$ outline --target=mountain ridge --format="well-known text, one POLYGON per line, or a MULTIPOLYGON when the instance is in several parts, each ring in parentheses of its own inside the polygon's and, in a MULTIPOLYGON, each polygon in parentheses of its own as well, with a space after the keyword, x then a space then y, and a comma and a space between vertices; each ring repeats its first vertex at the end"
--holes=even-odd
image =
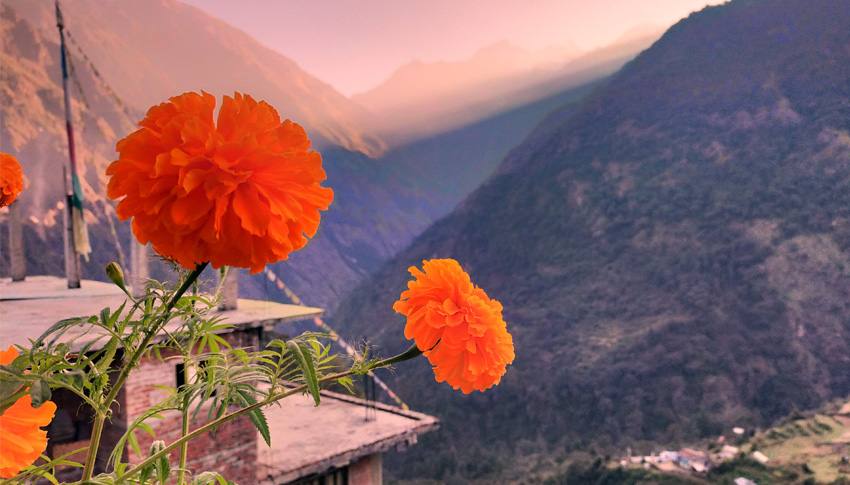
POLYGON ((441 434, 423 440, 421 465, 391 468, 398 478, 453 480, 521 480, 509 469, 528 470, 523 459, 555 460, 576 448, 605 450, 643 447, 713 435, 733 422, 746 426, 764 425, 796 409, 811 409, 833 396, 850 394, 850 379, 844 370, 850 362, 850 307, 845 300, 850 287, 850 103, 850 34, 840 26, 850 24, 850 13, 841 1, 761 0, 750 0, 709 7, 680 21, 588 98, 570 115, 554 122, 513 150, 495 174, 450 214, 433 225, 347 298, 333 315, 352 337, 369 336, 383 354, 405 347, 399 336, 400 320, 390 309, 407 281, 406 267, 434 257, 454 257, 490 295, 501 300, 517 347, 517 360, 494 391, 456 400, 444 386, 428 384, 430 371, 424 361, 409 365, 402 378, 385 376, 413 407, 444 416, 441 434))
POLYGON ((557 93, 609 75, 617 71, 623 64, 652 43, 658 34, 644 34, 624 37, 607 46, 586 52, 571 48, 536 51, 528 51, 506 43, 499 43, 480 50, 467 59, 456 61, 442 61, 425 63, 417 61, 402 66, 381 84, 366 92, 353 95, 352 99, 371 111, 382 115, 372 119, 377 122, 370 128, 393 146, 402 145, 413 140, 456 128, 522 105, 535 102, 557 93))

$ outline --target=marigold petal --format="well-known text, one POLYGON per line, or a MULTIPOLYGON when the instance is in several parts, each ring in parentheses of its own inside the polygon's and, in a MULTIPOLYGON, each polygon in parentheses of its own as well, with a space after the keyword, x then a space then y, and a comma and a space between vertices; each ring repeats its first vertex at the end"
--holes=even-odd
MULTIPOLYGON (((0 472, 0 478, 9 478, 13 477, 26 467, 34 463, 46 448, 47 442, 47 432, 41 428, 48 425, 55 414, 56 406, 52 401, 45 402, 38 408, 33 407, 30 395, 26 393, 11 406, 0 413, 0 472)), ((0 351, 0 364, 5 365, 11 363, 18 355, 17 349, 10 346, 6 351, 0 351)))
POLYGON ((405 337, 414 340, 418 348, 423 351, 434 369, 436 382, 446 382, 455 389, 467 393, 484 390, 497 384, 514 358, 513 342, 502 316, 502 307, 499 302, 488 297, 483 290, 473 285, 471 280, 456 261, 451 259, 423 260, 422 270, 412 266, 408 270, 413 277, 392 307, 395 311, 406 316, 405 337))
POLYGON ((20 164, 13 156, 7 153, 0 152, 0 208, 5 207, 14 202, 23 190, 24 186, 24 175, 20 164))
POLYGON ((11 363, 18 357, 19 353, 15 347, 10 345, 6 350, 0 350, 0 365, 7 365, 11 363))
POLYGON ((216 99, 209 94, 188 92, 150 108, 136 131, 119 141, 116 147, 120 156, 107 169, 109 198, 119 199, 117 212, 121 219, 132 219, 133 234, 143 243, 150 242, 156 251, 189 269, 206 260, 217 268, 224 265, 242 267, 258 272, 267 264, 287 259, 290 253, 303 247, 318 230, 322 211, 327 210, 333 199, 333 191, 320 185, 326 178, 319 154, 310 149, 310 140, 300 126, 288 120, 281 122, 279 113, 269 104, 240 93, 224 97, 217 119, 213 120, 216 99))

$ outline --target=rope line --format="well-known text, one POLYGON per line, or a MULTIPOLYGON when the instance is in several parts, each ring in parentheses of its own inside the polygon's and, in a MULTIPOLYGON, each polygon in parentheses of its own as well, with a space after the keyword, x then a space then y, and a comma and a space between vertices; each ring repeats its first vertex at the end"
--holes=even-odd
MULTIPOLYGON (((106 80, 83 49, 66 25, 65 32, 70 42, 75 48, 87 65, 96 79, 100 82, 102 86, 113 101, 117 104, 125 118, 133 127, 137 122, 127 105, 106 80)), ((79 80, 74 81, 79 85, 79 80)))

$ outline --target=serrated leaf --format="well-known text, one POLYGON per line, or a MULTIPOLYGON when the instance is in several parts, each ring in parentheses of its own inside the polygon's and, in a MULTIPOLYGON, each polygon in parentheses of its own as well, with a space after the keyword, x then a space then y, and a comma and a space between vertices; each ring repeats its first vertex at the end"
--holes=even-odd
POLYGON ((23 472, 28 472, 32 474, 46 480, 55 485, 59 485, 59 481, 55 478, 53 474, 46 470, 41 469, 31 466, 24 469, 23 472))
MULTIPOLYGON (((271 447, 271 438, 267 420, 266 419, 260 408, 258 408, 248 413, 249 418, 263 438, 267 445, 267 446, 271 447)), ((244 405, 248 406, 256 404, 257 401, 248 393, 240 390, 238 393, 241 397, 244 405)))
POLYGON ((147 482, 151 475, 153 471, 153 467, 152 466, 149 466, 145 467, 141 470, 140 475, 139 482, 143 484, 147 483, 147 482))
POLYGON ((87 318, 79 317, 70 318, 61 320, 52 325, 39 336, 33 343, 32 347, 37 348, 41 346, 49 335, 58 332, 63 331, 72 326, 80 324, 86 321, 87 318))
POLYGON ((110 318, 107 322, 108 328, 114 328, 116 323, 123 312, 127 302, 125 300, 116 310, 116 311, 111 314, 110 318))
POLYGON ((132 451, 138 456, 142 456, 142 451, 134 432, 130 432, 127 437, 127 441, 132 451))
MULTIPOLYGON (((153 462, 157 478, 160 484, 164 485, 167 481, 170 474, 170 466, 168 454, 166 453, 153 462)), ((164 449, 166 445, 163 440, 155 440, 150 447, 149 456, 152 456, 164 449)))
POLYGON ((347 390, 349 393, 354 394, 354 384, 352 378, 349 376, 348 376, 337 379, 337 383, 347 390))
POLYGON ((164 454, 157 462, 156 468, 158 477, 160 484, 164 485, 168 482, 168 478, 170 474, 170 466, 168 454, 164 454))
POLYGON ((316 406, 320 405, 320 396, 318 380, 315 371, 312 358, 312 354, 294 341, 287 341, 287 347, 298 363, 302 371, 306 385, 314 400, 316 406))
POLYGON ((102 373, 106 373, 109 369, 112 363, 118 348, 119 340, 118 338, 113 336, 106 345, 102 356, 98 359, 97 368, 102 373))
MULTIPOLYGON (((138 423, 137 428, 141 429, 146 432, 149 436, 154 437, 155 433, 151 425, 141 422, 143 423, 138 423)), ((150 417, 159 419, 162 417, 158 414, 155 414, 150 417)))
POLYGON ((106 307, 101 310, 99 315, 100 317, 101 326, 108 327, 108 323, 110 320, 110 315, 111 315, 109 307, 106 307))

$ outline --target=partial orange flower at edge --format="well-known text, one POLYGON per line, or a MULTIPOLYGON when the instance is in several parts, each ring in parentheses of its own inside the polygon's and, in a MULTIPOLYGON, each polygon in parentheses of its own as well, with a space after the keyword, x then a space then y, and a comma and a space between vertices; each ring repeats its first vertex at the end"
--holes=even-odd
POLYGON ((157 252, 188 269, 207 261, 216 268, 226 265, 247 268, 257 273, 267 264, 287 259, 290 253, 302 248, 318 230, 321 211, 327 210, 333 199, 333 191, 320 185, 326 178, 320 154, 312 149, 310 140, 302 127, 288 120, 282 121, 277 111, 269 104, 239 93, 224 97, 217 121, 213 121, 215 98, 207 93, 187 92, 149 109, 138 130, 118 142, 119 158, 108 167, 108 196, 120 200, 117 209, 120 219, 132 218, 132 229, 140 243, 150 242, 157 252))
POLYGON ((418 348, 423 351, 433 367, 437 382, 445 382, 467 394, 475 390, 483 391, 499 383, 508 366, 515 358, 513 340, 502 317, 502 305, 473 284, 470 278, 457 261, 450 259, 423 260, 423 268, 410 267, 409 271, 414 278, 393 306, 395 311, 406 316, 405 337, 414 340, 418 348))
MULTIPOLYGON (((28 393, 0 414, 0 471, 0 478, 11 478, 18 474, 22 469, 34 463, 47 447, 47 432, 41 428, 48 425, 51 421, 56 410, 56 405, 51 401, 44 402, 39 408, 33 408, 31 398, 28 393)), ((17 349, 10 346, 6 351, 0 350, 0 365, 6 365, 12 362, 18 355, 17 349)))
POLYGON ((0 208, 8 206, 19 196, 24 187, 24 178, 22 169, 17 159, 8 153, 0 152, 0 208))

